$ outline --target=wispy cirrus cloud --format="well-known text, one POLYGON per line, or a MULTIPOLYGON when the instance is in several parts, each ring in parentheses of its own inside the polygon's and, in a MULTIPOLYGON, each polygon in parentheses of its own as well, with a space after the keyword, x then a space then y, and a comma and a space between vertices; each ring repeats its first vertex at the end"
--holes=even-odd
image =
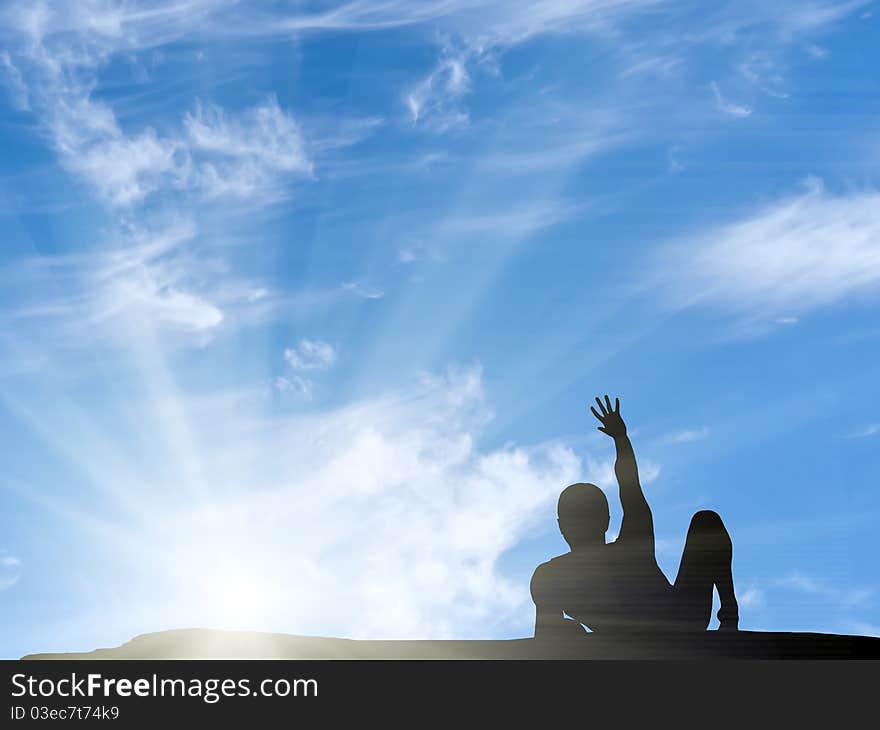
POLYGON ((708 427, 705 426, 693 429, 687 429, 669 434, 666 438, 667 441, 678 444, 692 443, 706 439, 709 435, 710 431, 708 427))
POLYGON ((850 432, 846 437, 856 439, 869 438, 880 434, 880 423, 871 423, 850 432))
POLYGON ((207 105, 197 102, 193 111, 186 114, 183 122, 189 147, 194 183, 202 193, 212 198, 227 195, 247 199, 261 193, 271 193, 284 175, 312 176, 313 164, 308 155, 298 125, 290 114, 281 109, 276 98, 272 96, 263 103, 234 116, 215 105, 207 105))
POLYGON ((381 299, 385 296, 384 290, 377 286, 361 281, 349 281, 341 283, 341 289, 364 299, 368 299, 372 300, 381 299))
POLYGON ((288 348, 284 351, 284 358, 293 370, 320 370, 325 369, 333 365, 336 359, 336 352, 333 346, 324 341, 303 338, 296 347, 288 348))
POLYGON ((7 550, 0 550, 0 591, 10 588, 17 583, 21 575, 22 566, 21 561, 18 557, 11 555, 7 550))
POLYGON ((754 585, 749 585, 743 590, 737 592, 737 600, 741 608, 756 608, 764 605, 765 601, 765 591, 754 585))
POLYGON ((71 325, 149 322, 167 331, 183 333, 201 345, 227 321, 230 309, 254 308, 253 292, 266 288, 210 265, 209 246, 203 238, 195 245, 206 206, 231 201, 250 210, 286 197, 291 181, 312 178, 313 164, 297 120, 272 94, 246 108, 227 109, 195 99, 181 114, 156 120, 161 124, 122 122, 111 100, 99 94, 102 71, 117 56, 166 44, 193 30, 192 24, 230 7, 226 2, 160 3, 147 6, 98 0, 62 6, 39 2, 11 4, 2 11, 5 22, 3 67, 65 169, 117 218, 115 231, 103 231, 98 240, 108 243, 102 251, 98 245, 82 256, 57 256, 23 263, 32 282, 42 278, 52 290, 50 276, 70 284, 64 297, 18 307, 18 314, 48 318, 58 324, 67 315, 71 325), (177 237, 175 244, 164 249, 160 240, 177 237), (170 231, 164 230, 168 218, 177 219, 170 231))
POLYGON ((832 602, 845 606, 855 606, 862 605, 869 601, 876 592, 873 588, 858 588, 840 587, 811 577, 799 572, 794 572, 776 581, 777 585, 788 588, 832 602))
POLYGON ((278 392, 283 396, 292 395, 308 401, 312 400, 314 396, 315 384, 312 379, 296 373, 276 376, 273 381, 274 386, 278 392))
POLYGON ((456 32, 471 39, 472 45, 515 44, 541 34, 600 31, 609 29, 617 19, 635 14, 640 10, 661 4, 664 0, 550 0, 537 4, 523 0, 477 0, 423 0, 416 2, 397 0, 376 4, 342 0, 321 11, 311 12, 279 11, 258 16, 256 32, 281 33, 295 33, 329 31, 373 30, 425 25, 441 28, 447 32, 456 32))
MULTIPOLYGON (((587 480, 606 490, 613 490, 618 486, 614 468, 615 458, 611 456, 602 458, 592 456, 588 456, 586 461, 585 472, 587 480)), ((639 473, 641 485, 646 485, 656 481, 661 471, 660 465, 649 459, 641 459, 639 463, 639 473)))
POLYGON ((198 231, 191 219, 180 218, 166 221, 157 228, 130 225, 90 251, 27 258, 2 270, 7 290, 15 293, 15 305, 5 315, 8 325, 28 323, 43 337, 58 336, 61 341, 125 337, 144 325, 198 344, 205 344, 226 321, 230 312, 263 307, 266 292, 245 276, 226 275, 222 281, 212 281, 199 273, 198 231))
POLYGON ((427 127, 435 131, 443 132, 456 127, 466 126, 469 120, 467 112, 458 106, 457 101, 469 90, 470 78, 466 69, 467 53, 456 54, 449 51, 439 60, 435 69, 406 94, 405 100, 412 124, 427 127))
MULTIPOLYGON (((686 63, 688 49, 711 43, 728 46, 733 38, 748 34, 753 45, 762 37, 770 44, 790 44, 795 38, 829 27, 864 4, 817 0, 808 4, 786 2, 772 10, 759 5, 729 3, 698 17, 690 3, 673 4, 662 0, 554 0, 542 3, 490 0, 365 3, 340 1, 312 11, 295 8, 256 8, 224 0, 199 0, 187 3, 167 2, 148 4, 92 1, 62 6, 41 2, 12 4, 5 12, 11 49, 2 57, 9 81, 41 115, 69 169, 91 181, 105 200, 121 206, 141 201, 160 188, 162 177, 177 189, 193 186, 209 197, 228 195, 241 198, 263 194, 271 200, 278 187, 265 184, 273 174, 310 175, 313 169, 290 114, 266 104, 251 115, 251 128, 234 122, 225 110, 203 104, 187 114, 183 125, 196 134, 195 148, 186 133, 159 132, 148 126, 136 131, 121 130, 108 104, 94 99, 98 70, 116 55, 161 47, 193 33, 250 38, 296 34, 359 32, 388 28, 413 27, 427 38, 442 39, 435 67, 402 91, 412 123, 437 131, 463 127, 470 116, 463 99, 473 90, 472 67, 495 63, 497 54, 537 36, 589 34, 614 42, 621 50, 620 78, 633 75, 633 69, 679 68, 686 63), (648 21, 662 11, 670 20, 649 33, 639 33, 639 43, 628 42, 629 24, 648 21), (190 159, 196 151, 209 152, 197 142, 219 139, 227 143, 205 159, 190 159), (264 135, 263 152, 248 144, 264 135), (109 171, 109 159, 122 159, 124 163, 109 171), (242 131, 232 140, 227 132, 235 126, 242 131), (669 33, 667 26, 679 26, 687 32, 669 33), (278 132, 284 130, 286 139, 279 145, 278 132)), ((777 82, 772 55, 757 49, 739 63, 753 83, 767 90, 777 82)), ((566 160, 585 155, 608 140, 606 133, 597 141, 584 136, 560 151, 566 160)), ((712 82, 720 110, 735 116, 747 116, 749 108, 725 101, 716 82, 712 82)), ((535 154, 531 160, 548 166, 546 154, 535 154)))
POLYGON ((547 99, 536 113, 531 110, 512 115, 516 123, 498 134, 494 148, 475 162, 478 169, 485 174, 530 176, 563 173, 596 156, 630 142, 639 135, 636 120, 614 108, 614 102, 609 100, 596 101, 586 110, 582 105, 547 99))
POLYGON ((701 304, 721 308, 751 319, 768 321, 792 319, 796 315, 857 298, 874 296, 880 280, 880 194, 872 190, 843 194, 828 193, 818 180, 810 179, 805 192, 772 203, 738 221, 712 226, 683 242, 665 248, 658 266, 661 272, 660 280, 670 298, 682 305, 701 304))
POLYGON ((744 118, 750 116, 752 112, 751 108, 742 105, 731 103, 725 99, 717 83, 713 80, 710 85, 714 96, 717 109, 727 115, 738 118, 744 118))
MULTIPOLYGON (((619 85, 634 77, 649 75, 662 82, 678 77, 689 65, 694 65, 708 47, 723 51, 742 39, 747 50, 729 65, 749 87, 776 98, 786 98, 784 56, 794 44, 824 31, 865 6, 870 0, 839 1, 825 0, 803 3, 790 0, 770 6, 760 3, 722 3, 708 9, 695 3, 660 0, 584 0, 532 3, 486 1, 482 2, 423 3, 409 15, 393 2, 384 8, 389 14, 385 22, 420 25, 424 23, 443 30, 443 39, 436 67, 406 95, 412 121, 418 121, 424 110, 438 112, 428 127, 440 132, 465 126, 470 118, 463 99, 472 89, 469 80, 473 70, 486 62, 494 66, 499 54, 539 36, 587 36, 614 46, 618 64, 616 70, 619 85), (449 35, 457 39, 461 49, 454 55, 449 54, 449 35)), ((741 119, 752 115, 752 107, 730 101, 723 95, 717 80, 709 84, 719 112, 741 119)), ((339 16, 346 17, 345 9, 340 9, 339 16)))
POLYGON ((198 101, 183 115, 180 133, 161 137, 151 127, 134 134, 123 133, 110 106, 83 96, 64 102, 56 100, 47 112, 51 137, 64 167, 88 183, 102 200, 113 206, 127 208, 144 201, 152 194, 173 191, 210 199, 226 197, 250 202, 271 200, 278 195, 282 183, 294 176, 310 177, 313 169, 297 124, 291 115, 281 109, 275 97, 237 113, 230 113, 215 105, 204 105, 198 101))
POLYGON ((327 370, 335 364, 337 356, 336 349, 328 342, 321 340, 302 338, 297 345, 284 350, 283 357, 292 372, 277 376, 274 381, 276 389, 283 395, 294 395, 308 401, 313 399, 317 385, 314 378, 311 374, 327 370))

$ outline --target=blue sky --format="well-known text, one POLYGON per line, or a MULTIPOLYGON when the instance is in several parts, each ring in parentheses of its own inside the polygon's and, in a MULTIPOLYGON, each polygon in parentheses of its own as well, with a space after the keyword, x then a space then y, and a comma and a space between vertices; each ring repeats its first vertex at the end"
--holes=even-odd
POLYGON ((594 480, 614 499, 613 454, 586 407, 596 393, 620 395, 654 513, 661 567, 673 578, 691 513, 708 506, 721 512, 735 541, 734 571, 743 628, 880 634, 880 570, 876 562, 880 412, 876 375, 880 273, 880 90, 876 9, 871 2, 665 2, 661 0, 460 0, 240 3, 223 0, 3 4, 0 36, 3 246, 0 250, 0 608, 3 656, 114 645, 146 631, 195 625, 359 637, 515 637, 532 633, 528 580, 535 565, 566 549, 555 528, 555 498, 568 482, 594 480))

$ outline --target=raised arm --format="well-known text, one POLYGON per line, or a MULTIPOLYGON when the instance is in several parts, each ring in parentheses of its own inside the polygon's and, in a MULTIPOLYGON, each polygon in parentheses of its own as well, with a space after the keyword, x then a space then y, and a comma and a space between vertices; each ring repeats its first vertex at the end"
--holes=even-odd
POLYGON ((623 519, 618 542, 629 543, 636 541, 641 543, 653 553, 654 547, 653 519, 650 508, 640 485, 637 464, 632 445, 627 434, 626 426, 620 414, 619 399, 615 399, 614 408, 606 394, 604 404, 597 396, 596 401, 600 411, 591 406, 591 410, 602 425, 597 429, 613 438, 616 449, 615 473, 618 481, 620 498, 623 509, 623 519))

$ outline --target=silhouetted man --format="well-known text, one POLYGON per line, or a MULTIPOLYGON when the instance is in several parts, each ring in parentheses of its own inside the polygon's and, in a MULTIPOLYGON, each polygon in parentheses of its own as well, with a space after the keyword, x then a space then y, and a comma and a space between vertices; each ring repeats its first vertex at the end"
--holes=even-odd
POLYGON ((599 409, 590 408, 601 424, 598 429, 614 439, 617 454, 615 469, 624 514, 619 536, 613 543, 605 544, 605 534, 609 525, 609 507, 604 493, 594 484, 576 483, 563 490, 558 502, 558 524, 571 551, 538 566, 531 580, 531 593, 536 606, 535 638, 561 638, 584 634, 583 625, 599 633, 645 631, 701 631, 707 628, 710 618, 714 585, 718 589, 721 605, 718 615, 721 629, 737 629, 738 611, 731 573, 732 543, 720 516, 712 511, 699 511, 692 518, 676 581, 672 586, 656 562, 652 513, 640 486, 635 456, 616 399, 614 408, 606 394, 604 403, 596 398, 599 409))

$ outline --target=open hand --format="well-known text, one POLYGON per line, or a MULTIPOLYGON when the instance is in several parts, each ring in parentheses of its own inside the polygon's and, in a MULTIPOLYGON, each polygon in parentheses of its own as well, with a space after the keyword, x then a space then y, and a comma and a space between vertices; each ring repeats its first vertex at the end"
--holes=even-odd
POLYGON ((597 428, 613 438, 622 437, 626 435, 626 426, 620 414, 619 399, 615 398, 615 403, 613 409, 609 396, 605 395, 605 402, 603 403, 598 397, 595 399, 600 411, 591 406, 590 410, 602 425, 597 428))

